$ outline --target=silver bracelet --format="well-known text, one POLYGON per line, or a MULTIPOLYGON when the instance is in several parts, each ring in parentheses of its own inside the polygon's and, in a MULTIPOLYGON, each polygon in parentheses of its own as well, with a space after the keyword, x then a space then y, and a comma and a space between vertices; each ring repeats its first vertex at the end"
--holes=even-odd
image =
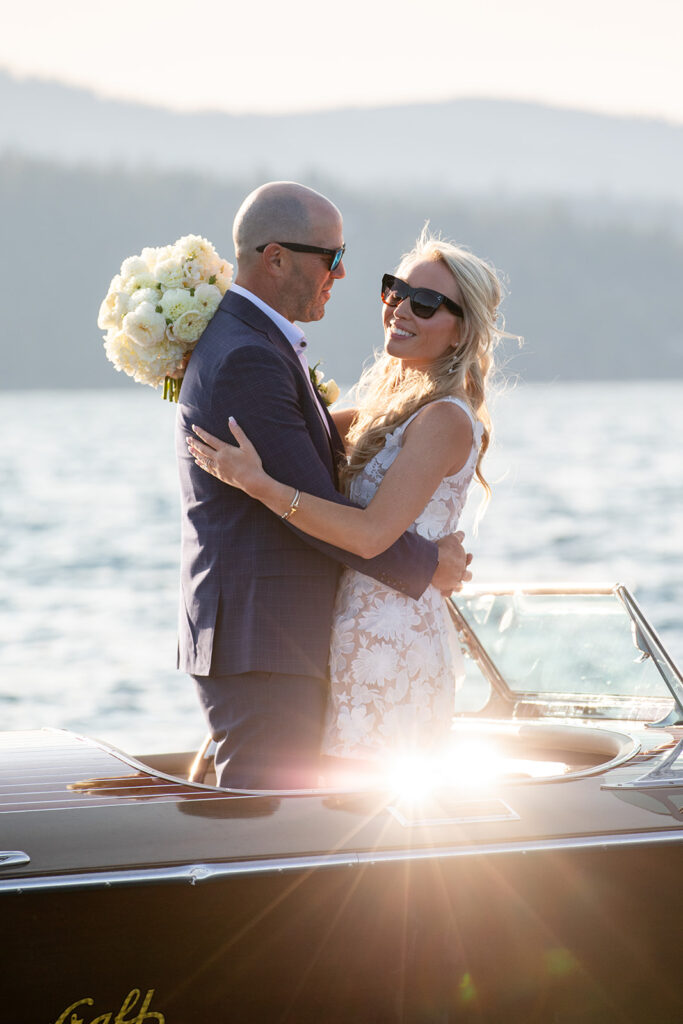
POLYGON ((289 520, 295 513, 297 511, 301 496, 301 493, 299 489, 295 489, 295 493, 289 508, 281 517, 282 520, 289 520))

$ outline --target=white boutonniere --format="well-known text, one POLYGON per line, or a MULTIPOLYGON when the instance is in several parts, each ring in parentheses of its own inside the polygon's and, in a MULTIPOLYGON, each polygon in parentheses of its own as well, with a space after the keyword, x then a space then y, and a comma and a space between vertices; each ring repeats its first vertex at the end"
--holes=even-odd
POLYGON ((327 407, 331 406, 340 396, 340 388, 333 379, 325 381, 323 372, 318 369, 320 362, 317 362, 314 367, 309 367, 309 373, 312 384, 322 400, 327 407))

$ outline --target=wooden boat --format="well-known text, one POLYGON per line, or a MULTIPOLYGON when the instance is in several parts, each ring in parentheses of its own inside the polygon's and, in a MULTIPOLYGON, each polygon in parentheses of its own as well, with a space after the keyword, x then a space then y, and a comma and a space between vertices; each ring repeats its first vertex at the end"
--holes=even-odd
POLYGON ((92 739, 52 729, 0 734, 0 902, 3 938, 0 1020, 9 1024, 194 1024, 209 1022, 440 1022, 485 1020, 505 1022, 674 1021, 681 1020, 680 878, 683 861, 683 679, 628 590, 616 588, 523 587, 474 589, 453 597, 451 605, 467 664, 467 680, 457 693, 451 744, 442 758, 368 784, 307 791, 236 792, 214 788, 209 751, 133 757, 92 739))

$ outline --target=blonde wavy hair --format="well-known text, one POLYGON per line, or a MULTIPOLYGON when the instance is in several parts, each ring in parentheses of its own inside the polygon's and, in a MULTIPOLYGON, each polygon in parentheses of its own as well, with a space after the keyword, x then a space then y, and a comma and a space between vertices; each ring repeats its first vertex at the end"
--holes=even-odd
POLYGON ((465 248, 431 234, 426 224, 413 249, 403 256, 396 270, 396 276, 404 276, 414 264, 424 261, 440 261, 451 271, 459 289, 464 319, 454 318, 454 346, 426 369, 405 368, 400 359, 383 352, 376 355, 374 363, 363 372, 354 394, 357 410, 348 435, 348 464, 342 469, 342 481, 347 491, 351 480, 383 446, 387 434, 429 402, 449 396, 463 399, 484 428, 475 474, 489 499, 491 491, 480 466, 492 439, 492 426, 486 399, 487 388, 494 366, 494 349, 500 338, 507 335, 498 321, 498 309, 504 292, 494 268, 465 248))

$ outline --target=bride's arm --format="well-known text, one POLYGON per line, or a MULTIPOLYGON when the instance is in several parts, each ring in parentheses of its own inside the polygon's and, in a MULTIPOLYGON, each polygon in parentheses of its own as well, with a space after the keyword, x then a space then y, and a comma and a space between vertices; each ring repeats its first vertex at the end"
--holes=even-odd
MULTIPOLYGON (((470 420, 464 411, 451 403, 436 403, 424 408, 405 432, 403 447, 384 477, 376 494, 366 509, 353 508, 307 494, 301 494, 296 510, 291 516, 292 525, 307 534, 366 558, 371 558, 388 548, 415 521, 444 477, 458 470, 465 462, 471 449, 472 431, 470 420)), ((238 425, 231 420, 230 427, 239 447, 225 443, 197 428, 193 428, 202 441, 188 438, 189 447, 199 465, 226 483, 238 487, 280 516, 285 516, 290 509, 296 493, 291 486, 279 483, 264 472, 258 454, 238 425)))
POLYGON ((345 445, 348 433, 352 422, 356 414, 356 408, 349 408, 336 411, 331 413, 332 418, 339 433, 345 445))

